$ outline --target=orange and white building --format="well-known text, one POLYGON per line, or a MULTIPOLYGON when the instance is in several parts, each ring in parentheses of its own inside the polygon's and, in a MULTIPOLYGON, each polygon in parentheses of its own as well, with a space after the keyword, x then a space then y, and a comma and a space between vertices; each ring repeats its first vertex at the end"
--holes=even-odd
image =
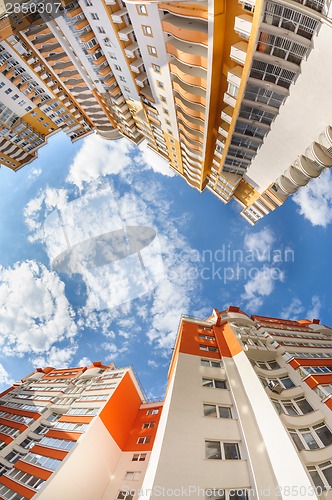
POLYGON ((165 401, 157 403, 147 403, 131 369, 121 369, 96 363, 84 368, 56 370, 51 368, 39 369, 0 396, 0 498, 11 500, 37 499, 46 500, 113 500, 118 499, 143 500, 174 496, 208 500, 318 499, 328 500, 332 499, 332 330, 315 319, 294 321, 258 316, 249 316, 237 307, 230 307, 225 311, 215 311, 206 321, 182 316, 170 366, 165 401))
POLYGON ((329 84, 332 67, 330 54, 332 9, 330 0, 205 0, 188 2, 148 0, 58 0, 51 14, 28 15, 12 14, 9 3, 0 20, 0 163, 16 170, 32 161, 48 136, 62 129, 74 141, 95 130, 105 138, 114 139, 124 136, 138 145, 145 138, 149 148, 164 158, 174 170, 198 191, 211 190, 224 204, 234 198, 241 204, 243 217, 252 224, 285 202, 288 197, 332 164, 332 132, 329 111, 332 105, 329 84))

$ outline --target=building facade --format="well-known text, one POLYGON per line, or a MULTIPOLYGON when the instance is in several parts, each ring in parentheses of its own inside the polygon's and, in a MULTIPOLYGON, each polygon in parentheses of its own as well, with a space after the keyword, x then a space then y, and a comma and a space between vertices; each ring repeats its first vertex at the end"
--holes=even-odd
POLYGON ((85 368, 56 370, 51 368, 39 369, 0 396, 0 498, 11 500, 37 499, 46 500, 111 500, 115 499, 142 500, 173 496, 209 500, 256 500, 297 498, 327 500, 332 498, 332 330, 315 319, 294 321, 258 316, 249 316, 236 306, 224 311, 214 310, 212 316, 205 321, 182 316, 170 366, 165 401, 157 403, 147 403, 131 369, 117 369, 97 363, 85 368))
POLYGON ((30 13, 8 3, 0 23, 0 101, 1 163, 15 170, 32 161, 48 136, 62 129, 74 141, 95 130, 105 138, 114 139, 124 136, 137 144, 146 139, 148 147, 160 155, 193 187, 201 191, 207 188, 225 203, 234 198, 241 204, 243 217, 252 224, 285 202, 289 195, 332 165, 332 132, 329 111, 331 104, 329 77, 332 71, 330 48, 332 40, 330 0, 205 0, 192 2, 119 0, 58 0, 50 10, 41 4, 30 13))

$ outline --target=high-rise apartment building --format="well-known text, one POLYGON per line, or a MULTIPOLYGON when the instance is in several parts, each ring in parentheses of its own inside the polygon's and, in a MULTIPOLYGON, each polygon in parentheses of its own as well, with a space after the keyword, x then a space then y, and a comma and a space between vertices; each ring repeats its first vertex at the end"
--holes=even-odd
POLYGON ((115 499, 142 500, 177 496, 208 500, 319 499, 332 499, 332 330, 315 319, 294 321, 258 316, 249 316, 235 306, 225 311, 214 310, 212 316, 205 320, 182 317, 169 370, 169 379, 164 403, 147 403, 131 369, 121 369, 96 363, 86 368, 56 370, 51 368, 39 369, 0 396, 0 499, 21 500, 34 497, 43 500, 111 500, 115 499))
POLYGON ((149 147, 168 161, 169 165, 193 187, 201 191, 206 187, 226 203, 233 198, 241 204, 243 217, 252 224, 285 202, 287 197, 332 164, 332 132, 329 113, 332 104, 329 83, 332 67, 330 48, 332 40, 330 0, 205 0, 192 2, 120 0, 64 0, 34 3, 29 12, 19 1, 6 3, 7 10, 0 22, 0 73, 1 127, 0 162, 16 170, 33 160, 39 147, 45 143, 49 135, 62 129, 73 141, 95 130, 108 140, 125 136, 137 144, 145 138, 149 147))

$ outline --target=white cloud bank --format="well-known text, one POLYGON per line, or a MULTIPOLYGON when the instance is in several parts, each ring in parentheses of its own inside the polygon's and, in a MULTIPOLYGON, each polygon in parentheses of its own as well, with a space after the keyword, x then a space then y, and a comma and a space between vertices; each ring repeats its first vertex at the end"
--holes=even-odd
POLYGON ((2 313, 0 317, 0 345, 2 353, 6 355, 15 355, 20 357, 27 353, 42 353, 48 351, 56 343, 63 340, 71 341, 76 334, 77 330, 73 315, 73 311, 64 293, 64 284, 55 273, 48 271, 46 267, 33 261, 18 262, 11 268, 0 267, 0 309, 2 313))
POLYGON ((281 311, 280 316, 281 318, 294 320, 301 319, 308 319, 310 320, 315 319, 319 319, 320 312, 322 307, 322 303, 318 295, 314 295, 311 300, 311 304, 307 310, 306 309, 302 301, 298 298, 294 297, 288 306, 281 311))
POLYGON ((312 225, 325 227, 332 222, 332 176, 330 170, 325 170, 319 177, 309 182, 308 186, 299 189, 297 193, 293 195, 292 199, 299 207, 298 212, 306 219, 311 222, 312 225))

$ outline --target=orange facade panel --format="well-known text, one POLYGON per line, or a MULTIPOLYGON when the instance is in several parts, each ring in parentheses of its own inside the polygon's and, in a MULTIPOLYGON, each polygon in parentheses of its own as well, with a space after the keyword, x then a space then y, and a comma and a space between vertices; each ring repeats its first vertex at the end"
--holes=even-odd
POLYGON ((15 429, 19 429, 22 433, 23 432, 27 429, 27 425, 18 422, 12 421, 14 420, 0 418, 0 425, 7 425, 7 426, 15 429))
POLYGON ((6 443, 6 444, 10 444, 13 440, 13 438, 7 435, 0 432, 0 441, 2 441, 6 443))
POLYGON ((36 492, 33 490, 24 486, 21 484, 3 475, 0 479, 0 484, 2 484, 6 486, 20 495, 28 499, 32 498, 35 494, 36 492))
POLYGON ((61 439, 74 441, 76 442, 81 437, 82 433, 77 432, 73 432, 62 430, 51 429, 46 433, 46 437, 51 438, 61 439))
POLYGON ((52 471, 46 470, 32 464, 19 460, 15 465, 14 467, 18 469, 28 473, 42 479, 46 480, 52 475, 52 471))
POLYGON ((37 454, 48 457, 60 460, 62 460, 68 455, 68 451, 60 450, 43 446, 37 444, 32 447, 30 451, 37 454))
POLYGON ((88 424, 92 421, 94 417, 92 416, 67 415, 63 415, 59 420, 59 422, 79 423, 88 424))
POLYGON ((141 398, 133 382, 129 373, 127 372, 114 392, 112 396, 99 415, 101 420, 120 448, 124 450, 130 432, 136 419, 141 403, 141 398))
POLYGON ((32 412, 27 410, 23 410, 5 407, 6 406, 0 406, 0 411, 3 411, 12 414, 29 417, 35 419, 33 420, 37 420, 40 416, 40 414, 36 412, 32 412))
POLYGON ((128 452, 133 451, 131 452, 151 451, 153 446, 154 441, 159 422, 162 409, 162 406, 157 406, 154 408, 151 407, 141 408, 138 413, 129 435, 128 439, 126 443, 124 451, 128 452), (155 414, 148 414, 152 409, 159 412, 155 414), (143 443, 137 443, 142 438, 146 440, 147 438, 147 442, 143 443), (147 427, 147 425, 154 425, 151 427, 147 427))

